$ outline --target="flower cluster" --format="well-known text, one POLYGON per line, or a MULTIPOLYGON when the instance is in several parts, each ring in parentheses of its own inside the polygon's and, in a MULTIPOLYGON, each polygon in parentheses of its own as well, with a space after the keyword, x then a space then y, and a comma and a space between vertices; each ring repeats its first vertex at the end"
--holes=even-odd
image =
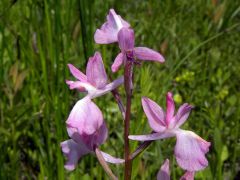
MULTIPOLYGON (((76 89, 80 92, 85 92, 86 96, 78 101, 72 109, 66 122, 67 130, 70 139, 61 143, 62 150, 67 159, 65 166, 66 169, 71 170, 75 169, 79 159, 84 155, 91 153, 95 153, 96 149, 105 142, 108 136, 108 130, 101 111, 92 99, 96 98, 115 90, 119 86, 123 84, 127 86, 126 81, 131 81, 131 77, 126 79, 127 73, 109 83, 100 52, 96 52, 93 57, 90 57, 86 68, 86 75, 71 64, 67 64, 72 75, 77 79, 76 81, 66 80, 70 89, 76 89)), ((205 156, 209 149, 210 143, 206 141, 191 131, 180 129, 180 127, 187 119, 193 107, 186 103, 181 106, 175 115, 175 104, 172 95, 169 91, 166 97, 166 112, 156 103, 152 100, 146 97, 142 97, 142 106, 148 120, 148 122, 153 131, 150 135, 129 135, 128 138, 132 140, 143 141, 150 141, 168 138, 176 136, 177 140, 174 152, 178 165, 187 172, 180 179, 193 179, 195 172, 203 169, 209 164, 205 156)), ((124 20, 111 9, 107 17, 107 21, 102 25, 100 29, 97 29, 94 35, 94 39, 96 43, 101 44, 118 43, 121 52, 116 57, 111 67, 112 72, 117 72, 122 65, 124 68, 129 61, 132 67, 138 60, 153 61, 161 63, 165 61, 161 54, 153 50, 146 47, 135 47, 135 39, 134 32, 129 23, 124 20)), ((169 164, 169 160, 166 160, 160 169, 156 179, 170 179, 169 164)), ((104 152, 100 151, 103 158, 106 162, 115 163, 122 163, 128 159, 122 159, 116 158, 104 152)), ((124 113, 128 114, 124 109, 124 113)))

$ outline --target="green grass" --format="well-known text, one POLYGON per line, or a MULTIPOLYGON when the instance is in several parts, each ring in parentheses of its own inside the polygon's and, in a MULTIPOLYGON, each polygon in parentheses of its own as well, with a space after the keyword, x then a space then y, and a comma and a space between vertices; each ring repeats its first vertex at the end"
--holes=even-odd
MULTIPOLYGON (((240 171, 240 146, 239 142, 240 100, 239 85, 240 73, 240 5, 239 1, 202 0, 160 1, 156 0, 146 1, 116 1, 112 0, 91 2, 86 0, 72 1, 29 0, 21 1, 15 1, 1 0, 0 5, 0 145, 1 152, 0 161, 0 179, 108 179, 94 156, 87 156, 82 159, 75 171, 70 173, 64 170, 64 160, 59 143, 68 138, 66 132, 65 121, 74 103, 81 97, 77 91, 70 91, 65 83, 65 79, 71 78, 67 68, 67 63, 72 63, 84 71, 88 57, 93 55, 93 51, 101 51, 107 71, 110 75, 110 67, 119 50, 117 45, 95 45, 93 38, 94 31, 104 22, 109 8, 113 8, 125 19, 130 22, 135 31, 137 45, 146 46, 162 52, 167 60, 165 64, 145 62, 139 67, 135 67, 135 85, 133 101, 131 128, 131 134, 146 133, 151 132, 146 118, 142 111, 140 100, 141 96, 148 96, 165 108, 165 95, 168 90, 177 95, 178 106, 185 101, 193 104, 195 108, 184 128, 192 130, 213 144, 207 156, 209 160, 209 167, 203 171, 196 174, 196 179, 234 179, 240 171)), ((172 179, 178 179, 183 172, 177 165, 173 156, 174 139, 154 142, 134 163, 133 179, 154 179, 160 166, 166 157, 170 159, 172 179)), ((100 148, 119 157, 123 156, 123 125, 120 113, 110 93, 104 97, 94 100, 103 112, 104 116, 109 128, 109 137, 106 143, 100 148)), ((123 166, 109 165, 118 176, 123 176, 123 166)), ((132 149, 137 146, 137 142, 131 142, 132 149)), ((110 76, 114 77, 120 76, 121 72, 110 76)), ((123 88, 119 89, 124 99, 123 88)))

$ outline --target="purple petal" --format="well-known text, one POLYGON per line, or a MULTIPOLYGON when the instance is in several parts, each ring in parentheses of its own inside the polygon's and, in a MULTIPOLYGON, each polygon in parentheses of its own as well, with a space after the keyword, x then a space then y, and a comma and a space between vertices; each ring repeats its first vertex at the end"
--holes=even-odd
POLYGON ((169 161, 167 158, 164 163, 161 167, 157 175, 157 180, 170 180, 170 174, 169 165, 169 161))
POLYGON ((98 52, 96 52, 93 57, 90 57, 87 66, 86 73, 88 82, 89 82, 94 86, 97 88, 101 88, 105 86, 107 83, 107 74, 106 74, 102 59, 101 54, 98 52))
POLYGON ((95 133, 103 123, 103 117, 101 112, 99 108, 91 101, 89 97, 85 97, 77 102, 74 106, 66 122, 69 127, 77 128, 79 134, 85 134, 89 135, 95 133))
POLYGON ((149 141, 154 140, 163 139, 171 137, 174 137, 175 135, 174 133, 170 131, 165 131, 167 132, 162 132, 154 133, 146 135, 129 135, 128 138, 132 140, 143 141, 149 141))
POLYGON ((119 53, 115 59, 114 62, 111 67, 112 72, 114 72, 118 71, 118 70, 123 63, 124 59, 124 54, 123 53, 119 53))
POLYGON ((97 89, 89 93, 89 97, 92 98, 98 97, 103 95, 115 89, 122 84, 123 84, 124 80, 123 76, 120 77, 112 82, 108 84, 103 88, 101 89, 97 89))
POLYGON ((122 51, 129 51, 133 50, 134 46, 134 42, 135 40, 134 35, 134 31, 131 29, 127 28, 122 28, 119 32, 118 34, 118 38, 119 46, 122 51))
POLYGON ((194 178, 195 172, 192 172, 188 171, 179 179, 182 180, 194 180, 194 178))
POLYGON ((104 120, 102 124, 96 133, 94 134, 95 138, 94 137, 95 143, 94 141, 94 146, 99 146, 105 142, 108 136, 108 130, 105 122, 104 120))
POLYGON ((166 112, 166 122, 168 126, 170 124, 172 119, 173 119, 174 115, 175 108, 175 104, 173 99, 172 94, 171 92, 168 92, 166 98, 167 109, 166 112))
POLYGON ((156 103, 150 99, 146 97, 142 97, 142 106, 146 115, 148 119, 148 122, 151 128, 156 132, 161 132, 165 130, 166 129, 166 125, 164 121, 165 119, 165 114, 161 107, 156 103))
POLYGON ((188 171, 198 171, 204 169, 208 164, 208 162, 205 156, 205 154, 209 151, 210 143, 206 141, 194 133, 190 131, 181 130, 177 130, 176 132, 177 140, 175 148, 175 155, 178 163, 181 168, 188 171))
POLYGON ((105 161, 113 164, 120 164, 125 162, 124 159, 116 158, 102 151, 101 152, 102 156, 104 157, 105 161))
POLYGON ((175 117, 175 122, 176 120, 175 124, 175 128, 177 128, 181 126, 187 119, 188 118, 191 111, 193 107, 193 106, 190 105, 186 103, 181 106, 180 107, 175 117))
POLYGON ((122 27, 130 27, 130 25, 125 21, 120 16, 115 13, 114 9, 110 9, 109 13, 107 16, 107 22, 104 23, 100 29, 97 29, 94 35, 95 42, 99 44, 107 44, 115 42, 117 42, 117 35, 119 31, 122 27))
POLYGON ((76 166, 79 159, 84 155, 88 154, 90 151, 84 146, 85 145, 79 144, 75 142, 71 139, 63 142, 61 142, 61 146, 63 154, 67 157, 67 161, 64 167, 68 170, 70 171, 74 170, 76 166))
POLYGON ((68 64, 69 69, 72 75, 77 79, 83 82, 87 82, 87 78, 85 74, 84 74, 79 70, 71 64, 68 64))
POLYGON ((145 47, 135 47, 134 49, 134 53, 137 58, 137 59, 144 60, 156 61, 162 63, 165 61, 164 57, 159 53, 149 48, 145 47))

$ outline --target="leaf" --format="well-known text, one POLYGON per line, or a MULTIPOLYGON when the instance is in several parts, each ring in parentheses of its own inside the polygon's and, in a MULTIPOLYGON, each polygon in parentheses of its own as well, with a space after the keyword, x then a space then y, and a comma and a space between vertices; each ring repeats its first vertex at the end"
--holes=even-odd
POLYGON ((218 155, 220 156, 222 151, 222 142, 220 130, 217 128, 215 128, 214 133, 214 148, 218 155))
POLYGON ((222 163, 223 162, 228 159, 229 155, 227 146, 225 144, 222 149, 221 158, 222 163))

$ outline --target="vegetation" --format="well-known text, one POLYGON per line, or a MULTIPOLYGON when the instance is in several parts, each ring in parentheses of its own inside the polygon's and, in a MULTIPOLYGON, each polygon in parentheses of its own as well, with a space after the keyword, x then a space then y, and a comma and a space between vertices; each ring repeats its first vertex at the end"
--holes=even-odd
MULTIPOLYGON (((109 75, 111 72, 110 67, 119 49, 116 45, 101 46, 94 43, 93 36, 95 31, 104 21, 109 9, 114 8, 119 14, 130 22, 136 32, 136 44, 150 47, 161 52, 167 60, 164 64, 150 63, 144 63, 135 69, 134 105, 132 105, 131 134, 142 132, 146 134, 151 131, 141 106, 141 96, 147 96, 164 106, 166 92, 170 90, 175 94, 174 98, 178 105, 185 101, 192 104, 196 107, 185 125, 186 129, 193 129, 199 135, 213 144, 208 155, 209 167, 203 171, 196 174, 196 179, 239 179, 240 163, 240 88, 239 84, 240 76, 240 5, 240 1, 214 0, 210 1, 202 0, 160 1, 156 0, 144 1, 110 0, 104 1, 71 0, 67 1, 35 0, 0 0, 0 7, 0 147, 1 151, 0 162, 0 179, 108 179, 95 157, 87 156, 83 158, 74 172, 68 173, 64 168, 64 160, 59 143, 67 138, 65 122, 72 107, 81 95, 75 91, 70 91, 65 83, 65 79, 71 79, 66 63, 72 63, 84 71, 88 57, 93 55, 94 51, 101 52, 109 75)), ((171 160, 171 175, 173 179, 178 179, 183 173, 177 166, 172 154, 175 140, 155 141, 133 164, 133 179, 155 179, 157 172, 164 160, 163 155, 171 160)), ((108 94, 103 98, 94 100, 101 109, 110 131, 108 141, 101 148, 114 156, 123 157, 123 124, 119 110, 112 96, 108 94)), ((114 173, 121 177, 123 173, 123 166, 111 165, 114 173)), ((131 150, 139 144, 131 141, 131 150)), ((119 94, 125 94, 121 86, 119 94)), ((118 77, 116 73, 111 78, 118 77)))

